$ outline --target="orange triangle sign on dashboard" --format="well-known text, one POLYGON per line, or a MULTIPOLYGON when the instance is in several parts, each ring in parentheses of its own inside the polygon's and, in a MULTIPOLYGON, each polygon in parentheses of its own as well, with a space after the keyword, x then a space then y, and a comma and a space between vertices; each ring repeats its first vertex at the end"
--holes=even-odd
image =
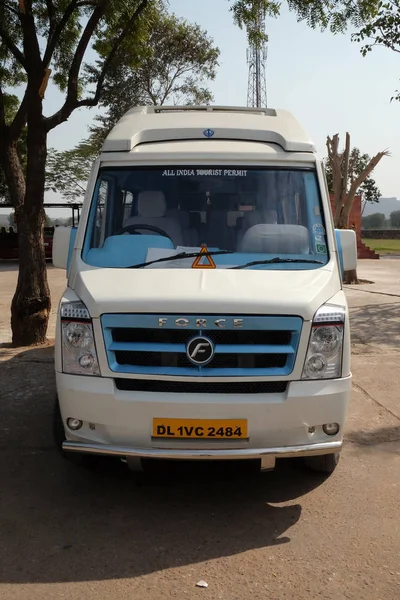
POLYGON ((203 245, 200 251, 199 255, 195 260, 192 265, 192 269, 215 269, 216 267, 215 263, 211 256, 207 254, 209 253, 207 246, 203 245))

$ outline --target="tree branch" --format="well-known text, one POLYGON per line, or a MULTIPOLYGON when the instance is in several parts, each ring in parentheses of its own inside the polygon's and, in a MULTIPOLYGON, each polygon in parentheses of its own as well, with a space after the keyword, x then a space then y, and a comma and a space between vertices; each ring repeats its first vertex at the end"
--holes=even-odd
POLYGON ((343 183, 339 153, 339 135, 335 134, 331 139, 328 135, 327 142, 328 157, 332 171, 332 184, 334 204, 334 220, 336 225, 340 217, 343 183))
POLYGON ((10 138, 9 133, 10 128, 6 123, 4 95, 0 85, 0 164, 3 168, 8 189, 11 200, 14 206, 17 207, 23 202, 25 191, 25 180, 17 148, 17 139, 10 138))
POLYGON ((13 121, 10 126, 9 131, 10 138, 16 141, 19 137, 23 129, 26 124, 27 116, 27 107, 28 103, 27 100, 28 96, 26 91, 23 99, 15 116, 13 121))
POLYGON ((110 0, 100 0, 99 4, 94 10, 89 19, 78 43, 72 63, 69 71, 66 103, 71 104, 77 101, 78 97, 78 83, 79 73, 86 50, 99 22, 101 19, 110 0))
POLYGON ((48 41, 44 55, 43 60, 43 64, 45 68, 50 64, 55 48, 66 25, 76 7, 80 5, 77 0, 73 0, 67 7, 63 16, 57 25, 54 29, 53 33, 49 35, 48 41))
POLYGON ((40 48, 36 28, 35 22, 32 10, 32 4, 31 0, 19 0, 20 9, 19 18, 21 23, 23 38, 24 55, 26 64, 25 68, 27 72, 34 74, 36 79, 42 81, 43 76, 41 72, 42 64, 40 48))
POLYGON ((375 168, 384 156, 389 156, 390 154, 388 150, 380 152, 372 158, 367 166, 360 174, 352 183, 349 191, 347 196, 347 200, 346 204, 353 199, 358 189, 361 185, 375 168))
POLYGON ((2 164, 3 158, 3 147, 5 139, 6 127, 5 114, 4 97, 2 89, 0 84, 0 134, 1 132, 0 139, 0 165, 2 164))
MULTIPOLYGON (((70 70, 67 97, 65 102, 61 109, 50 117, 45 119, 47 132, 66 120, 76 108, 96 106, 99 102, 105 78, 116 55, 122 43, 143 11, 151 0, 141 0, 140 4, 115 41, 110 52, 105 60, 97 82, 95 93, 92 98, 88 98, 78 101, 78 80, 79 72, 83 57, 90 39, 93 34, 95 26, 87 40, 86 39, 89 30, 93 25, 93 21, 89 29, 88 28, 95 11, 89 21, 78 45, 72 65, 70 70), (85 37, 85 41, 81 41, 85 37)), ((103 11, 107 4, 108 0, 102 0, 104 1, 97 7, 103 11)), ((102 15, 102 13, 98 18, 96 26, 102 15)))
POLYGON ((11 38, 8 34, 3 28, 0 23, 0 37, 14 57, 21 65, 26 71, 27 65, 24 54, 13 42, 11 38))
POLYGON ((342 171, 343 177, 343 181, 342 198, 346 194, 347 190, 349 171, 350 149, 350 134, 346 131, 346 142, 345 149, 344 153, 342 157, 342 163, 343 167, 342 171))
POLYGON ((54 5, 52 0, 46 0, 47 11, 49 23, 49 31, 48 35, 49 39, 53 36, 56 25, 56 22, 54 10, 54 5))
POLYGON ((140 4, 129 20, 119 37, 116 40, 109 54, 104 62, 102 70, 100 74, 96 88, 95 94, 92 100, 96 103, 94 104, 89 104, 94 107, 99 101, 104 80, 115 56, 119 49, 123 41, 128 34, 135 23, 148 4, 150 0, 141 0, 140 4))

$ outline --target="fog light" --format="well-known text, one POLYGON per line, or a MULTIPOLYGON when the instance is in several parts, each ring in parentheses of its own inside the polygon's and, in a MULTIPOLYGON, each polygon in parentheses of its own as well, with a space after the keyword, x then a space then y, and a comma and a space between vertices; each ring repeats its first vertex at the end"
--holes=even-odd
POLYGON ((93 355, 89 352, 81 355, 78 360, 79 365, 84 369, 92 369, 95 362, 95 359, 93 355))
POLYGON ((67 425, 69 429, 74 430, 72 431, 79 430, 83 425, 83 421, 75 418, 68 418, 67 421, 67 425))
POLYGON ((337 434, 338 433, 340 428, 339 424, 335 423, 328 423, 323 425, 323 429, 326 434, 332 436, 337 434))

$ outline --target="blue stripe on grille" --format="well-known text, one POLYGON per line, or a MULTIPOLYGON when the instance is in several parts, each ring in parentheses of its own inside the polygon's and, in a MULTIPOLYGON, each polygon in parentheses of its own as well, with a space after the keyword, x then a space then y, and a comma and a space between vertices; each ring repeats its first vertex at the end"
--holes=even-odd
POLYGON ((110 369, 118 373, 213 377, 230 376, 280 376, 290 374, 294 367, 300 337, 302 322, 301 317, 271 316, 253 316, 180 315, 109 314, 101 316, 105 345, 110 369), (219 336, 224 331, 248 332, 251 336, 251 332, 290 332, 290 344, 243 344, 215 343, 215 357, 226 355, 237 355, 245 360, 246 355, 268 355, 273 359, 274 355, 286 355, 285 366, 258 368, 220 368, 189 366, 149 366, 130 364, 119 364, 115 353, 122 352, 127 353, 132 352, 144 354, 151 353, 178 353, 185 356, 186 344, 176 343, 113 341, 113 330, 134 330, 137 329, 158 332, 162 330, 184 331, 191 337, 210 334, 211 339, 217 331, 219 336), (187 326, 179 329, 174 322, 177 318, 188 320, 187 326), (207 319, 207 328, 196 327, 196 319, 207 319), (234 329, 234 319, 243 319, 242 327, 234 329), (227 320, 222 329, 215 322, 222 319, 227 320), (167 319, 163 326, 159 328, 159 319, 167 319))
MULTIPOLYGON (((277 353, 277 348, 279 349, 279 353, 292 354, 296 351, 291 345, 265 345, 257 344, 252 345, 228 344, 217 344, 215 347, 215 354, 219 353, 256 354, 272 354, 277 353)), ((117 351, 156 352, 175 352, 186 353, 186 346, 182 344, 142 343, 116 342, 112 342, 108 349, 113 352, 117 351)))

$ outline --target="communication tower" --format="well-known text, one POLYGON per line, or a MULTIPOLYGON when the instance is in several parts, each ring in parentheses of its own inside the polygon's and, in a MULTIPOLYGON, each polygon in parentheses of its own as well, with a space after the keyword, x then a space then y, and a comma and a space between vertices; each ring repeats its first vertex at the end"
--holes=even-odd
MULTIPOLYGON (((267 108, 267 87, 266 72, 268 53, 268 47, 267 42, 258 43, 253 42, 247 50, 247 62, 249 67, 248 86, 247 106, 252 107, 256 107, 267 108)), ((265 34, 265 10, 259 7, 256 22, 254 26, 257 33, 265 34)), ((255 4, 259 4, 258 0, 252 0, 255 4)))

